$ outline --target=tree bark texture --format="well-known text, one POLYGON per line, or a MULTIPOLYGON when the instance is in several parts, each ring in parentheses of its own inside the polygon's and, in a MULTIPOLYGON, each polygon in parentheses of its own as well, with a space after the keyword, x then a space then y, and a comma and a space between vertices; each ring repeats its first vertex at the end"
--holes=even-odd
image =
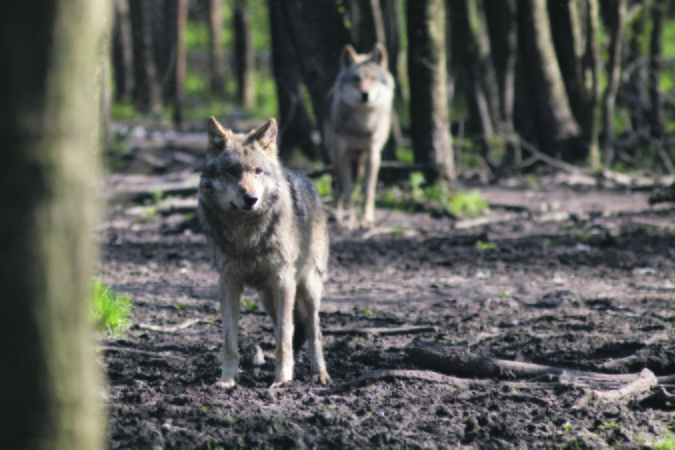
POLYGON ((252 40, 252 33, 250 19, 250 9, 246 0, 235 0, 233 23, 235 47, 235 64, 237 87, 235 99, 238 105, 246 108, 250 108, 254 106, 255 100, 254 71, 255 73, 255 57, 252 40))
POLYGON ((283 0, 287 19, 298 60, 300 64, 304 82, 308 89, 312 100, 313 110, 317 118, 319 129, 323 130, 328 111, 327 94, 332 87, 340 70, 340 55, 344 46, 350 42, 349 34, 343 22, 334 0, 313 0, 309 2, 301 0, 283 0))
POLYGON ((399 0, 380 0, 380 4, 385 35, 385 44, 389 58, 388 65, 389 71, 393 76, 396 83, 396 92, 395 101, 400 102, 403 98, 401 87, 399 67, 399 63, 404 55, 402 51, 401 40, 401 32, 403 29, 403 17, 401 8, 401 4, 399 0))
POLYGON ((0 338, 8 350, 0 367, 0 443, 6 449, 102 449, 104 421, 100 401, 100 381, 92 345, 92 335, 87 316, 91 270, 97 248, 92 238, 97 221, 95 192, 101 177, 99 165, 99 143, 102 70, 100 60, 109 56, 107 29, 111 20, 110 2, 102 0, 38 0, 31 2, 11 2, 0 17, 0 58, 9 70, 0 70, 0 134, 4 148, 0 155, 0 279, 5 300, 0 318, 0 338))
POLYGON ((225 70, 224 55, 222 39, 222 30, 223 26, 222 19, 222 0, 208 0, 207 16, 207 20, 209 35, 209 58, 210 80, 210 88, 212 92, 218 96, 222 96, 224 91, 224 78, 225 70))
POLYGON ((609 61, 607 67, 607 85, 604 92, 602 102, 602 107, 603 127, 604 133, 602 143, 602 154, 603 162, 606 167, 610 167, 614 159, 614 116, 616 96, 618 91, 621 78, 621 70, 623 43, 623 37, 627 13, 627 0, 616 0, 611 14, 612 18, 610 25, 610 43, 608 51, 609 55, 609 61))
POLYGON ((415 159, 417 163, 435 166, 443 180, 451 182, 455 181, 454 158, 450 133, 447 94, 447 82, 445 22, 445 7, 444 0, 407 0, 408 65, 411 95, 410 104, 411 130, 415 159))
POLYGON ((271 33, 273 71, 276 83, 280 122, 279 143, 279 151, 282 159, 287 159, 295 147, 300 147, 304 154, 313 159, 318 156, 316 147, 311 138, 310 133, 314 129, 306 108, 301 89, 302 83, 302 78, 299 65, 284 12, 283 0, 267 0, 271 33))
POLYGON ((563 81, 553 45, 549 18, 545 0, 518 0, 519 30, 519 46, 523 54, 524 67, 528 78, 539 143, 544 153, 569 161, 585 158, 586 150, 580 137, 581 132, 570 108, 563 81))
POLYGON ((134 0, 129 2, 132 28, 133 42, 134 81, 133 102, 136 109, 143 113, 160 114, 162 109, 162 98, 155 56, 153 28, 153 12, 154 2, 150 0, 134 0))
POLYGON ((185 92, 186 58, 186 30, 188 15, 188 0, 174 0, 176 4, 174 20, 173 35, 173 39, 175 50, 175 61, 171 69, 171 82, 170 87, 174 106, 173 117, 174 124, 179 128, 182 123, 185 92))
MULTIPOLYGON (((642 135, 647 134, 648 127, 647 122, 647 117, 649 109, 649 99, 648 90, 644 81, 646 71, 644 66, 641 65, 630 74, 629 82, 626 90, 629 95, 628 99, 623 100, 628 103, 631 120, 631 125, 637 134, 642 135)), ((640 10, 637 17, 632 21, 630 29, 631 35, 628 46, 628 63, 635 63, 640 59, 649 54, 649 37, 647 27, 650 16, 650 12, 648 7, 651 3, 651 0, 640 0, 639 3, 640 10)))
POLYGON ((114 13, 112 38, 112 51, 113 73, 115 84, 115 101, 122 102, 131 99, 134 84, 133 73, 133 58, 132 31, 129 13, 129 4, 128 0, 114 0, 114 13))
POLYGON ((663 98, 660 81, 661 79, 661 68, 662 64, 661 59, 663 52, 663 31, 669 0, 654 0, 652 7, 651 17, 653 26, 651 36, 649 56, 650 56, 649 71, 649 94, 651 110, 650 118, 651 126, 651 135, 657 139, 663 137, 665 130, 665 120, 663 104, 663 98))

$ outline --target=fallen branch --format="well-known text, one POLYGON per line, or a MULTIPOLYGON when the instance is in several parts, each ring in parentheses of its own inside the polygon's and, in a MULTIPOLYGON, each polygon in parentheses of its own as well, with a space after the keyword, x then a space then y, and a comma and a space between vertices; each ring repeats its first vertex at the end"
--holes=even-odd
POLYGON ((639 375, 633 374, 605 374, 590 372, 585 372, 537 364, 504 360, 491 357, 473 354, 465 347, 449 346, 434 342, 418 341, 414 347, 408 348, 408 359, 417 366, 451 375, 470 378, 513 379, 531 379, 539 377, 548 377, 552 381, 556 380, 562 384, 568 384, 579 387, 601 388, 611 388, 634 382, 639 375))
POLYGON ((154 352, 145 351, 128 348, 120 347, 105 346, 101 346, 96 348, 99 351, 110 351, 117 352, 132 353, 151 357, 169 359, 173 359, 183 361, 186 359, 180 356, 170 355, 154 352))
POLYGON ((468 381, 430 371, 408 370, 380 370, 374 371, 350 381, 340 384, 321 393, 324 395, 330 395, 346 391, 353 388, 362 386, 384 380, 406 379, 407 380, 419 380, 432 382, 449 384, 460 389, 466 389, 470 388, 471 383, 468 381))
POLYGON ((577 174, 592 175, 591 171, 577 167, 547 155, 543 153, 531 144, 519 137, 520 145, 541 161, 551 166, 573 174, 577 174))
POLYGON ((653 387, 657 386, 658 381, 653 372, 645 368, 639 374, 637 379, 622 388, 606 391, 593 391, 593 396, 599 399, 603 399, 611 401, 624 400, 638 395, 648 391, 653 387))
POLYGON ((147 324, 137 324, 138 328, 151 331, 163 333, 175 333, 181 330, 186 329, 198 323, 211 323, 211 321, 203 319, 192 319, 178 325, 169 327, 165 327, 147 324))
POLYGON ((394 335, 415 334, 432 332, 436 332, 438 331, 437 327, 431 326, 418 326, 416 327, 379 328, 361 328, 339 329, 328 329, 322 330, 322 335, 360 335, 365 336, 376 335, 380 336, 387 335, 394 335))

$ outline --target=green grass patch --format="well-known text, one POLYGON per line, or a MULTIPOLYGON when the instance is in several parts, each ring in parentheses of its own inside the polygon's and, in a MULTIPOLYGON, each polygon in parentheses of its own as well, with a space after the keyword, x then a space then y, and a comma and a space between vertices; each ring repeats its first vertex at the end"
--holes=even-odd
POLYGON ((242 298, 242 304, 246 309, 247 310, 253 312, 257 311, 259 308, 259 306, 254 300, 246 298, 242 298))
POLYGON ((472 217, 477 216, 485 212, 488 208, 488 202, 483 198, 478 190, 473 190, 468 192, 460 190, 451 197, 449 207, 449 211, 457 216, 472 217))
POLYGON ((119 336, 129 328, 132 322, 131 317, 131 309, 133 305, 133 300, 127 295, 117 295, 110 287, 103 285, 100 279, 95 279, 92 287, 89 310, 90 321, 94 324, 99 331, 107 332, 114 336, 119 336))
POLYGON ((655 450, 675 450, 675 434, 667 434, 662 440, 657 442, 653 444, 652 448, 655 450))
POLYGON ((479 240, 479 241, 476 242, 476 248, 479 250, 487 250, 496 248, 496 246, 494 243, 484 242, 479 240))
POLYGON ((111 108, 110 112, 112 120, 127 120, 136 117, 136 112, 133 105, 130 103, 126 103, 111 102, 111 108))

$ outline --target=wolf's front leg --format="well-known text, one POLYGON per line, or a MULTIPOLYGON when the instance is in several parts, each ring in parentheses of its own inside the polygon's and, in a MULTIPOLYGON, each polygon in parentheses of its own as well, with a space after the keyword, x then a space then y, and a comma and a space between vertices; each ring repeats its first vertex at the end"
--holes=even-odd
POLYGON ((296 283, 293 269, 289 268, 284 268, 277 277, 277 285, 274 291, 277 318, 275 331, 276 347, 276 359, 275 380, 272 386, 277 386, 293 379, 293 355, 292 340, 294 331, 293 312, 296 290, 296 283))
POLYGON ((364 226, 368 227, 374 225, 375 221, 375 217, 374 213, 376 190, 378 175, 381 162, 381 154, 379 144, 371 144, 374 146, 371 149, 366 162, 366 169, 364 189, 364 213, 363 218, 364 226))
POLYGON ((238 374, 239 358, 238 343, 238 326, 240 303, 242 288, 241 282, 225 278, 221 275, 219 283, 219 295, 223 326, 223 353, 222 372, 220 381, 216 383, 218 386, 228 388, 234 386, 239 377, 238 374))

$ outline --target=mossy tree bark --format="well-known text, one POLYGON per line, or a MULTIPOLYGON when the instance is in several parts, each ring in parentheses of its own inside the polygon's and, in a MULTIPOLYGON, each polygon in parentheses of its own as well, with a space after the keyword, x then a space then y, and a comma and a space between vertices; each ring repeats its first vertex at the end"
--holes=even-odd
POLYGON ((0 278, 5 300, 0 318, 0 339, 11 350, 4 353, 0 373, 0 443, 7 449, 102 449, 104 424, 100 400, 100 379, 96 366, 87 314, 91 271, 96 249, 92 236, 97 217, 95 193, 101 180, 99 165, 99 141, 102 70, 100 62, 109 56, 107 29, 111 20, 108 0, 37 0, 32 2, 14 2, 0 14, 0 58, 9 70, 0 70, 0 134, 4 147, 0 157, 0 278))
POLYGON ((408 70, 410 81, 410 104, 411 130, 415 159, 417 163, 435 166, 438 175, 446 182, 455 182, 454 158, 450 133, 447 87, 446 41, 446 14, 444 0, 407 0, 408 70))
POLYGON ((519 47, 522 52, 533 106, 539 143, 543 152, 557 158, 569 161, 586 158, 587 149, 582 140, 580 127, 572 114, 553 44, 549 17, 545 0, 518 0, 519 32, 519 47))
POLYGON ((283 0, 267 0, 271 33, 273 71, 275 79, 279 109, 280 126, 279 139, 279 151, 282 159, 287 159, 295 147, 299 147, 305 155, 312 159, 318 157, 318 151, 311 138, 312 122, 308 114, 302 94, 302 78, 299 65, 284 12, 283 0))
POLYGON ((233 23, 235 47, 234 51, 237 89, 235 98, 237 105, 247 108, 253 108, 255 101, 255 87, 254 83, 255 61, 250 20, 250 9, 247 0, 235 0, 234 7, 233 23))

